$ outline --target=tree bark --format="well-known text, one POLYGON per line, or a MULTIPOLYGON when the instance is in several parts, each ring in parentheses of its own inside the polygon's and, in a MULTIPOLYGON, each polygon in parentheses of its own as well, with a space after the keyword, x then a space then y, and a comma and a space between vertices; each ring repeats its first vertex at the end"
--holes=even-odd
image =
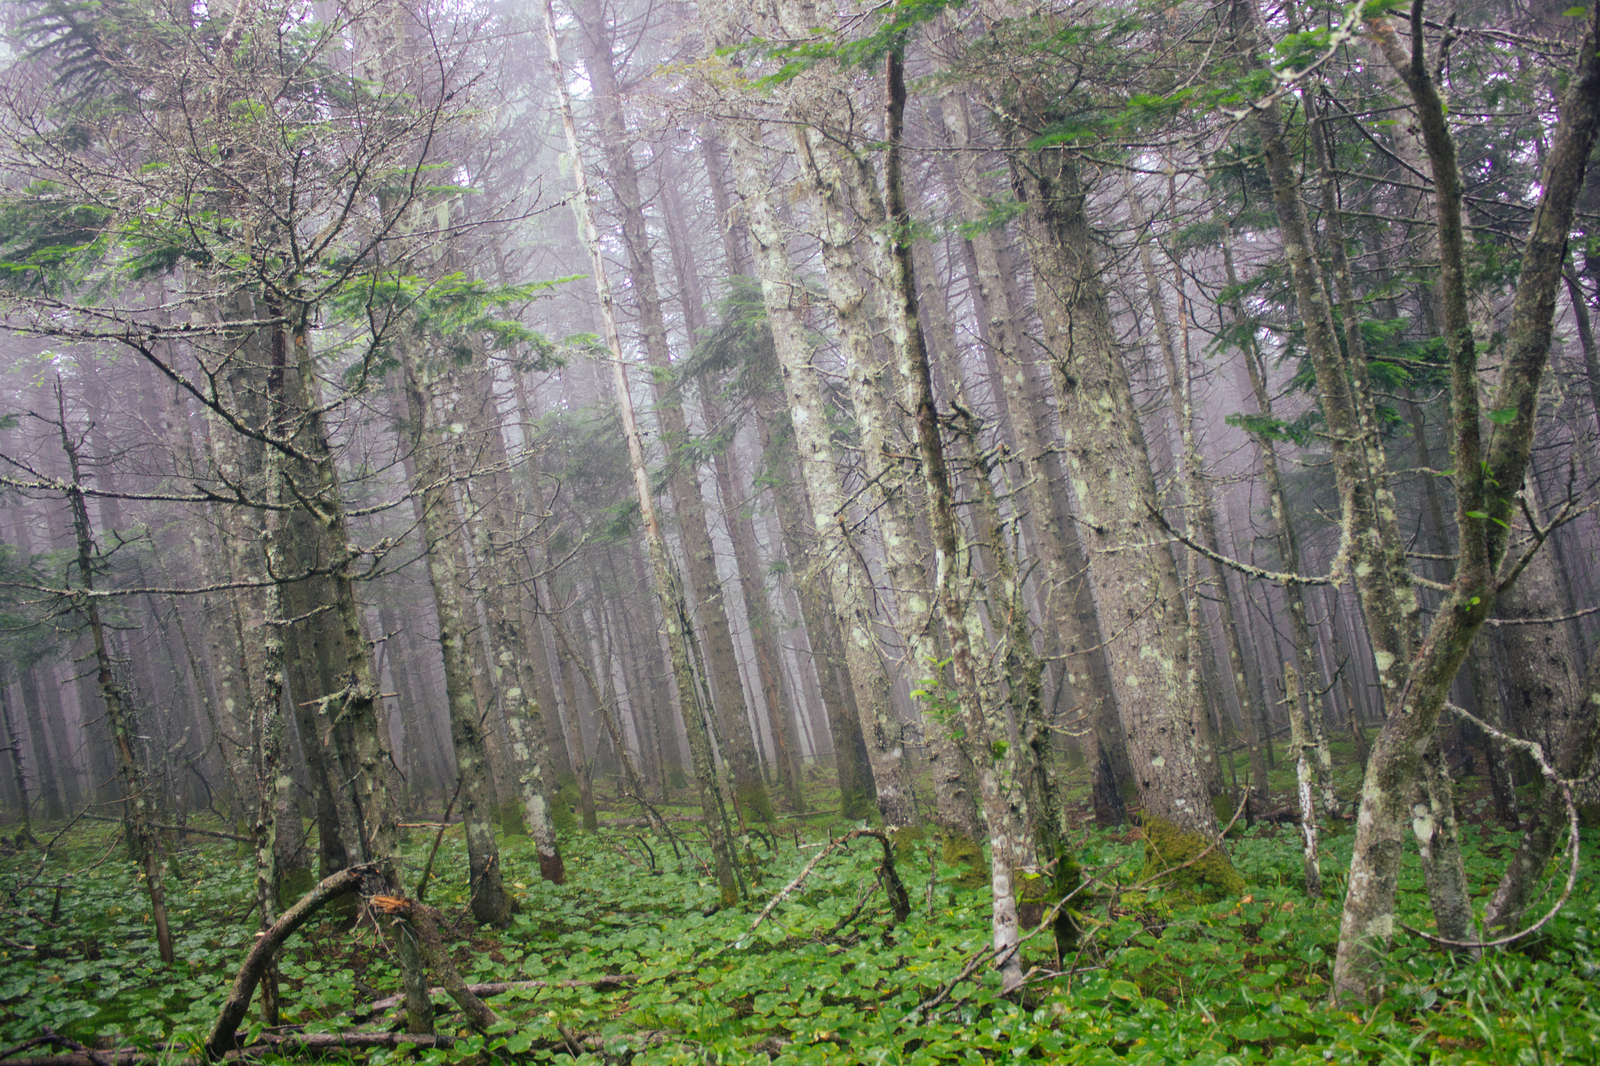
MULTIPOLYGON (((1015 878, 1027 852, 1023 835, 1028 816, 1024 773, 1019 753, 1010 744, 1010 726, 1001 694, 1004 685, 1030 693, 1036 718, 1039 668, 1035 657, 1029 677, 993 677, 980 665, 975 649, 989 645, 968 588, 964 587, 957 518, 925 341, 919 324, 917 295, 910 243, 910 222, 900 171, 900 151, 906 93, 902 54, 891 49, 886 59, 887 97, 885 183, 889 228, 870 234, 875 241, 887 243, 886 315, 899 375, 908 384, 935 556, 935 584, 957 694, 967 735, 978 738, 988 757, 975 760, 991 851, 991 935, 1003 994, 1018 990, 1023 983, 1015 878)), ((1008 665, 1033 652, 1029 630, 1016 589, 1009 588, 1001 609, 1010 611, 1020 624, 1007 635, 1010 655, 1001 657, 1008 665)), ((1019 714, 1016 725, 1025 742, 1037 742, 1027 714, 1019 714)))
POLYGON ((550 68, 560 92, 567 141, 582 211, 585 242, 589 249, 606 339, 612 355, 615 388, 652 566, 655 589, 660 602, 683 717, 687 727, 707 831, 715 860, 722 904, 730 907, 739 897, 727 819, 689 655, 694 634, 680 582, 669 557, 655 509, 642 443, 635 420, 621 341, 616 324, 611 293, 594 216, 593 194, 585 174, 560 56, 552 0, 544 0, 546 39, 550 68))
POLYGON ((441 379, 420 362, 425 356, 412 350, 402 354, 411 446, 420 478, 422 525, 428 571, 437 609, 438 638, 444 662, 446 694, 462 816, 468 854, 468 879, 472 913, 481 925, 499 925, 511 919, 516 904, 505 888, 499 858, 483 722, 485 715, 472 682, 467 646, 468 610, 463 598, 464 581, 452 543, 461 523, 451 493, 452 474, 446 453, 448 434, 434 412, 434 385, 441 379))
MULTIPOLYGON (((1065 436, 1065 453, 1076 510, 1090 554, 1090 574, 1105 627, 1115 631, 1107 649, 1131 761, 1147 819, 1161 818, 1183 829, 1215 838, 1217 827, 1201 771, 1199 751, 1202 712, 1187 681, 1190 652, 1184 640, 1182 595, 1175 566, 1157 521, 1157 497, 1143 434, 1110 321, 1076 162, 1060 148, 1012 153, 1013 178, 1024 212, 1029 253, 1035 268, 1037 295, 1065 436)), ((1030 135, 1018 128, 1018 142, 1030 135)))
POLYGON ((97 682, 104 705, 107 728, 111 735, 123 789, 124 827, 134 860, 143 867, 160 958, 169 966, 176 962, 166 907, 163 863, 151 823, 152 798, 144 770, 134 748, 135 727, 117 681, 97 600, 95 578, 99 564, 82 486, 78 446, 69 430, 63 394, 58 379, 56 387, 57 413, 61 445, 68 461, 70 478, 67 488, 76 542, 76 559, 81 591, 73 600, 89 624, 95 658, 97 682))
POLYGON ((1460 548, 1456 577, 1421 648, 1403 691, 1397 694, 1368 764, 1333 981, 1334 997, 1341 1002, 1371 999, 1381 992, 1381 948, 1393 930, 1393 903, 1408 790, 1456 671, 1493 604, 1513 507, 1511 486, 1521 485, 1531 449, 1537 393, 1548 358, 1555 299, 1576 197, 1600 121, 1600 60, 1595 51, 1597 9, 1589 12, 1576 71, 1563 96, 1559 125, 1549 143, 1537 203, 1517 283, 1500 382, 1492 409, 1515 415, 1509 423, 1497 424, 1485 448, 1479 437, 1476 358, 1466 306, 1460 226, 1459 178, 1443 108, 1427 69, 1421 0, 1413 6, 1411 53, 1405 54, 1388 23, 1375 23, 1371 30, 1411 90, 1434 172, 1440 233, 1441 279, 1451 371, 1460 548))
POLYGON ((623 114, 614 64, 612 35, 600 0, 586 0, 575 9, 584 28, 585 67, 592 84, 600 119, 601 145, 608 163, 608 179, 622 217, 622 235, 628 251, 629 278, 639 316, 644 350, 654 370, 655 413, 669 451, 672 498, 683 543, 685 563, 708 662, 714 702, 728 747, 723 752, 732 774, 734 794, 739 805, 769 821, 772 810, 754 747, 750 718, 709 529, 695 455, 682 402, 671 381, 672 366, 651 245, 647 232, 641 191, 623 114))

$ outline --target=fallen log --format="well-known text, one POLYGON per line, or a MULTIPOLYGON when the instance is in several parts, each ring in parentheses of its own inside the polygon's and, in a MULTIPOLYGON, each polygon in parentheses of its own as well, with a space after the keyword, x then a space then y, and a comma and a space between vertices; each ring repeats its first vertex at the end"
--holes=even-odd
MULTIPOLYGON (((270 1053, 281 1054, 303 1051, 357 1050, 380 1048, 449 1048, 455 1044, 457 1037, 380 1032, 357 1031, 342 1033, 262 1033, 252 1044, 227 1052, 226 1061, 236 1062, 252 1061, 270 1053)), ((0 1059, 0 1066, 154 1066, 160 1064, 187 1066, 203 1061, 195 1056, 175 1057, 170 1050, 152 1053, 129 1048, 102 1050, 87 1049, 56 1055, 0 1059)), ((578 1053, 603 1051, 607 1044, 626 1043, 632 1048, 652 1047, 683 1037, 674 1030, 647 1030, 607 1036, 598 1032, 569 1030, 562 1027, 555 1036, 532 1042, 527 1051, 578 1053)))
MULTIPOLYGON (((466 986, 467 990, 479 997, 487 997, 518 989, 569 988, 595 988, 612 987, 627 984, 637 980, 636 975, 602 975, 594 978, 554 981, 530 980, 525 981, 470 984, 466 986)), ((404 995, 395 995, 356 1007, 346 1012, 353 1017, 364 1017, 399 1006, 404 1000, 404 995)), ((447 994, 447 989, 441 987, 429 988, 429 996, 447 994)))
MULTIPOLYGON (((632 828, 646 828, 654 825, 651 819, 640 817, 631 817, 627 818, 606 818, 598 819, 599 824, 603 826, 632 828)), ((698 815, 664 815, 661 820, 669 822, 698 823, 703 822, 703 817, 698 815)))

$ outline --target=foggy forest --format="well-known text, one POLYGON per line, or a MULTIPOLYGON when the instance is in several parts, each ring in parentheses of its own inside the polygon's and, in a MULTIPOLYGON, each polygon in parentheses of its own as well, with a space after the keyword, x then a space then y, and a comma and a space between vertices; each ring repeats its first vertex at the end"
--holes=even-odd
POLYGON ((1582 834, 1600 815, 1600 361, 1592 323, 1600 302, 1600 7, 1527 0, 1090 2, 717 0, 7 0, 0 27, 0 1065, 87 1066, 262 1059, 639 1062, 1546 1063, 1600 1061, 1600 892, 1582 834))

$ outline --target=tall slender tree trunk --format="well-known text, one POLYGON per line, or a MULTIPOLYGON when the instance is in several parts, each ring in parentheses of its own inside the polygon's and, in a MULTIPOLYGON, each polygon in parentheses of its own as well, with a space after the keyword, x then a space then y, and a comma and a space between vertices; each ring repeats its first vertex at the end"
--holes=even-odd
POLYGON ((546 40, 551 71, 560 92, 565 131, 581 208, 585 242, 589 251, 600 304, 604 333, 611 353, 616 394, 652 566, 655 589, 660 602, 678 692, 700 790, 704 821, 716 864, 722 904, 731 906, 739 897, 728 823, 690 659, 690 647, 695 637, 682 587, 670 558, 655 509, 642 442, 635 420, 620 336, 617 329, 612 296, 594 217, 594 195, 586 178, 561 60, 552 0, 544 0, 546 40))
MULTIPOLYGON (((1181 437, 1182 453, 1179 459, 1184 485, 1186 511, 1202 545, 1214 553, 1218 550, 1215 513, 1194 426, 1195 419, 1186 336, 1184 360, 1180 368, 1164 291, 1158 278, 1148 239, 1139 241, 1138 252, 1173 404, 1174 416, 1181 437)), ((1267 769, 1261 738, 1261 711, 1252 699, 1225 569, 1213 558, 1210 562, 1227 648, 1231 681, 1246 736, 1250 761, 1250 788, 1255 801, 1265 805, 1268 790, 1267 769)), ((1136 231, 1147 232, 1148 222, 1135 190, 1130 187, 1128 196, 1136 231)), ((1191 615, 1198 615, 1199 590, 1197 586, 1189 592, 1191 615)), ((1197 634, 1205 624, 1203 617, 1191 617, 1191 631, 1197 634)), ((1197 642, 1190 650, 1199 655, 1202 646, 1197 642)), ((1193 560, 1191 573, 1198 574, 1198 560, 1193 560)))
MULTIPOLYGON (((1279 563, 1286 573, 1299 573, 1300 548, 1274 446, 1271 436, 1254 435, 1261 460, 1279 563)), ((1242 303, 1236 299, 1229 301, 1230 325, 1235 331, 1251 389, 1260 416, 1270 421, 1274 416, 1264 362, 1255 340, 1255 323, 1245 313, 1242 303)), ((1302 691, 1309 689, 1320 676, 1315 659, 1316 645, 1308 623, 1304 587, 1290 582, 1285 588, 1291 634, 1302 691)), ((1233 260, 1232 223, 1223 222, 1223 263, 1230 290, 1237 290, 1238 282, 1233 260)), ((1317 770, 1324 792, 1325 806, 1332 787, 1331 757, 1323 766, 1324 745, 1318 745, 1317 770)), ((1263 705, 1258 730, 1262 736, 1266 762, 1272 764, 1270 720, 1263 705)), ((1315 730, 1315 715, 1306 715, 1315 730)))
MULTIPOLYGON (((910 219, 902 184, 900 151, 906 95, 902 54, 891 50, 886 59, 887 94, 885 184, 889 226, 870 236, 886 248, 885 311, 898 372, 908 384, 935 556, 936 590, 956 688, 968 734, 978 738, 988 757, 976 760, 980 795, 991 849, 991 934, 1003 992, 1015 991, 1022 983, 1019 922, 1014 878, 1028 850, 1023 837, 1028 821, 1025 774, 1019 752, 1009 744, 1010 724, 1001 692, 1005 683, 1021 696, 1016 728, 1031 749, 1037 740, 1029 720, 1037 718, 1039 667, 1035 656, 1025 675, 994 678, 980 665, 975 649, 988 647, 982 622, 965 585, 952 483, 943 445, 926 344, 919 323, 916 285, 910 243, 910 219)), ((1018 589, 1007 587, 1002 609, 1008 609, 1021 625, 1007 634, 1010 654, 1001 658, 1010 666, 1034 655, 1018 589)), ((1008 561, 1003 574, 1013 574, 1008 561)))
MULTIPOLYGON (((32 806, 35 798, 30 789, 24 750, 24 730, 19 728, 9 695, 9 684, 4 667, 0 665, 0 725, 3 729, 12 770, 13 786, 17 792, 20 828, 16 835, 19 844, 35 844, 36 840, 32 831, 32 806)), ((38 746, 30 744, 30 753, 37 759, 38 746)))
MULTIPOLYGON (((712 432, 721 432, 723 445, 712 456, 713 471, 734 554, 762 694, 777 751, 776 762, 780 785, 789 809, 798 812, 805 809, 790 724, 791 718, 784 696, 776 632, 772 620, 753 524, 748 508, 741 505, 735 431, 721 428, 724 418, 722 406, 703 380, 701 384, 705 423, 712 432)), ((689 242, 683 231, 678 193, 670 181, 663 191, 663 213, 682 296, 683 317, 692 338, 707 326, 704 309, 707 305, 689 242)), ((719 184, 718 176, 712 175, 713 184, 719 184)))
POLYGON ((485 714, 474 687, 468 657, 468 607, 463 598, 464 581, 452 543, 460 521, 450 490, 451 482, 445 439, 434 410, 433 384, 437 379, 419 364, 419 353, 406 351, 402 358, 411 442, 420 478, 422 525, 428 571, 437 607, 439 642, 444 661, 446 693, 461 812, 467 846, 469 888, 473 917, 482 925, 498 925, 510 920, 516 905, 504 885, 495 830, 495 814, 488 782, 490 772, 483 729, 485 714))
MULTIPOLYGON (((886 567, 896 587, 896 604, 904 617, 898 629, 907 636, 906 665, 914 679, 937 660, 925 627, 930 613, 920 547, 914 535, 903 475, 889 456, 895 451, 891 434, 889 371, 877 354, 873 338, 872 307, 861 279, 865 265, 856 252, 858 225, 865 225, 870 235, 883 226, 880 212, 868 206, 865 219, 851 218, 848 204, 876 198, 858 172, 846 178, 851 158, 841 168, 839 156, 849 156, 845 150, 836 148, 820 127, 807 126, 795 132, 798 150, 809 177, 809 190, 821 220, 822 253, 829 298, 840 335, 851 406, 860 435, 865 480, 871 485, 886 567)), ((878 802, 887 824, 908 825, 917 820, 909 787, 886 788, 885 780, 906 779, 903 726, 888 699, 870 704, 875 714, 863 724, 878 783, 878 802)), ((973 817, 954 812, 951 822, 970 830, 973 817)), ((868 581, 864 564, 856 578, 868 581)))
MULTIPOLYGON (((1131 772, 1103 650, 1095 607, 1077 534, 1063 517, 1062 500, 1051 488, 1064 482, 1051 425, 1054 414, 1041 402, 1033 364, 1016 323, 1007 270, 994 231, 982 228, 964 243, 970 255, 969 269, 979 307, 979 326, 989 364, 991 385, 1001 413, 1001 431, 1014 442, 1028 515, 1024 526, 1034 541, 1045 633, 1065 662, 1064 678, 1083 707, 1083 737, 1092 778, 1092 803, 1100 825, 1118 825, 1127 819, 1122 787, 1131 782, 1131 772)), ((990 202, 980 174, 977 139, 972 132, 965 95, 951 92, 942 97, 939 115, 955 152, 949 154, 953 185, 968 222, 983 218, 990 202)))
POLYGON ((134 748, 136 728, 117 681, 97 599, 95 579, 99 564, 82 485, 78 447, 68 426, 64 399, 57 381, 57 414, 62 448, 68 460, 70 480, 67 487, 76 543, 76 559, 81 593, 73 598, 89 625, 95 659, 97 681, 105 709, 106 724, 113 741, 123 791, 124 827, 134 859, 143 867, 160 957, 167 966, 176 963, 165 898, 164 868, 150 814, 156 798, 151 795, 142 764, 134 748))
POLYGON ((520 515, 529 513, 527 507, 517 506, 512 481, 514 467, 505 442, 494 381, 494 367, 481 352, 464 382, 469 423, 483 448, 488 471, 465 485, 466 503, 474 519, 469 524, 481 573, 482 597, 487 624, 486 642, 491 656, 491 685, 503 703, 509 757, 526 828, 534 843, 542 878, 560 884, 566 876, 549 807, 550 784, 544 779, 549 761, 543 707, 536 693, 539 682, 518 599, 528 580, 520 515), (516 508, 508 514, 507 501, 516 508))
POLYGON ((787 413, 770 397, 760 397, 756 405, 762 452, 778 485, 772 495, 786 547, 802 621, 814 655, 815 674, 833 745, 841 815, 849 819, 864 818, 875 797, 870 768, 857 754, 865 749, 859 718, 854 707, 854 687, 832 603, 831 574, 815 565, 817 539, 815 526, 808 522, 809 491, 792 467, 793 429, 780 440, 773 427, 776 422, 788 423, 787 413))
MULTIPOLYGON (((900 732, 889 701, 889 688, 867 595, 871 583, 862 557, 845 529, 850 519, 833 447, 825 401, 805 344, 806 330, 800 311, 804 293, 794 281, 782 228, 769 195, 769 181, 763 164, 759 130, 752 126, 735 130, 729 146, 739 193, 744 199, 767 316, 782 376, 801 471, 811 508, 810 523, 837 618, 848 672, 871 765, 878 806, 887 826, 907 825, 913 820, 909 779, 900 748, 890 740, 900 732)), ((843 751, 850 738, 834 729, 835 751, 843 751)))
POLYGON ((575 10, 584 30, 585 64, 600 116, 601 146, 608 164, 607 179, 615 194, 628 254, 630 286, 634 294, 647 361, 654 370, 655 413, 670 452, 672 498, 684 547, 685 564, 704 641, 714 701, 727 745, 723 753, 732 772, 734 794, 740 807, 770 821, 772 810, 756 754, 749 713, 708 524, 694 449, 688 448, 690 431, 682 402, 668 380, 672 367, 651 244, 647 233, 643 198, 624 117, 614 63, 613 39, 601 0, 586 0, 575 10))

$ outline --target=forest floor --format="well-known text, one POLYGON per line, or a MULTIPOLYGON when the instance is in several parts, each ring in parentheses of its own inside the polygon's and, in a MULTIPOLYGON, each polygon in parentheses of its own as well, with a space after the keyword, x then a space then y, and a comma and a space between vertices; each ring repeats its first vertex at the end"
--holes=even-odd
MULTIPOLYGON (((830 848, 826 842, 858 826, 822 814, 789 818, 740 838, 749 902, 719 911, 695 825, 682 821, 679 847, 631 827, 565 835, 567 884, 544 884, 526 838, 506 836, 501 859, 521 911, 505 929, 476 927, 467 911, 460 827, 446 829, 428 897, 446 916, 445 938, 468 983, 523 983, 487 998, 502 1021, 488 1034, 471 1033, 440 993, 438 1047, 358 1048, 362 1034, 398 1031, 398 1007, 372 1008, 401 989, 386 942, 373 928, 330 913, 313 920, 281 953, 282 1025, 245 1034, 256 1055, 444 1063, 570 1059, 639 1063, 942 1063, 1044 1059, 1069 1063, 1600 1063, 1600 893, 1591 861, 1566 907, 1527 951, 1452 958, 1403 933, 1391 953, 1387 997, 1375 1010, 1335 1011, 1325 1005, 1350 833, 1324 836, 1324 898, 1305 897, 1296 829, 1261 823, 1227 845, 1248 891, 1219 903, 1193 904, 1158 886, 1135 889, 1144 859, 1137 832, 1076 831, 1072 841, 1091 884, 1078 903, 1083 935, 1078 951, 1058 961, 1046 932, 1025 945, 1030 981, 1019 997, 1004 999, 982 956, 988 940, 988 887, 964 888, 927 839, 901 848, 897 868, 912 896, 911 917, 896 923, 876 872, 884 853, 872 838, 830 848), (758 923, 764 907, 826 850, 811 872, 758 923)), ((0 859, 0 1039, 9 1049, 52 1033, 99 1049, 138 1047, 157 1066, 196 1056, 255 932, 248 848, 194 836, 170 856, 168 890, 179 963, 165 968, 157 959, 147 901, 111 825, 78 822, 43 861, 36 850, 0 859)), ((1516 837, 1484 819, 1480 785, 1463 781, 1467 873, 1482 906, 1516 837)), ((1409 861, 1401 879, 1401 921, 1421 930, 1432 925, 1418 867, 1409 861)), ((407 883, 414 883, 428 855, 433 831, 407 831, 407 883)), ((825 781, 814 781, 808 798, 825 802, 825 781)), ((602 816, 627 817, 639 812, 615 807, 602 816)))

